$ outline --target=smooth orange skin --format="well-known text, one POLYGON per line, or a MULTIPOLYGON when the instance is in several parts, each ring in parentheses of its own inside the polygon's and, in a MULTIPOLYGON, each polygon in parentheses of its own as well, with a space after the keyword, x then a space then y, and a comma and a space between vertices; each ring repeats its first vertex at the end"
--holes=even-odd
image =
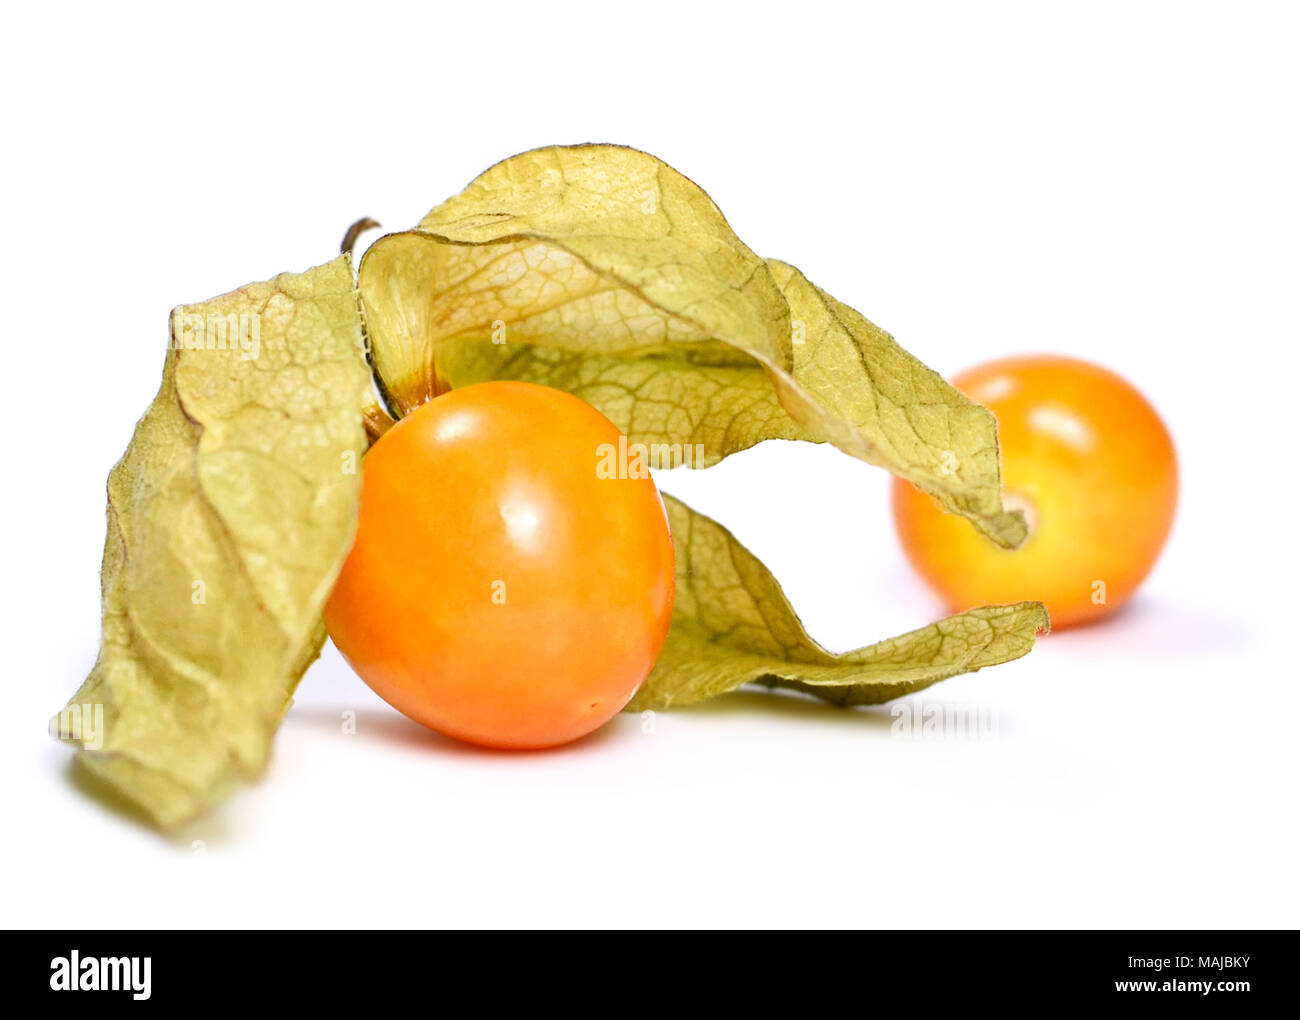
POLYGON ((1004 488, 1009 508, 1028 507, 1031 535, 1017 551, 1000 550, 963 520, 940 511, 928 496, 897 478, 892 493, 895 525, 911 563, 954 612, 985 604, 1038 600, 1046 603, 1055 630, 1085 624, 1108 616, 1127 602, 1155 564, 1171 530, 1178 496, 1178 468, 1171 436, 1156 412, 1137 390, 1120 377, 1094 364, 1063 357, 1040 355, 995 360, 966 371, 952 381, 957 388, 992 411, 998 421, 1004 488))
POLYGON ((447 736, 497 748, 541 748, 570 742, 598 728, 623 708, 653 666, 669 627, 674 591, 673 547, 663 503, 651 478, 600 478, 597 469, 600 444, 619 445, 620 431, 589 404, 560 391, 530 383, 491 382, 451 391, 420 407, 386 432, 364 457, 362 502, 357 537, 326 607, 325 620, 334 643, 366 683, 403 714, 447 736))

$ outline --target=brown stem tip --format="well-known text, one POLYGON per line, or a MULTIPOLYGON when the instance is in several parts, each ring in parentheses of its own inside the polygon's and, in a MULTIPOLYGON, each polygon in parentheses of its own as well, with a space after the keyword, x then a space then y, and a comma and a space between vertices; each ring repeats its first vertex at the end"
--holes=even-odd
POLYGON ((378 228, 382 225, 371 217, 365 217, 356 221, 347 229, 340 246, 340 254, 351 254, 360 235, 370 229, 378 228))

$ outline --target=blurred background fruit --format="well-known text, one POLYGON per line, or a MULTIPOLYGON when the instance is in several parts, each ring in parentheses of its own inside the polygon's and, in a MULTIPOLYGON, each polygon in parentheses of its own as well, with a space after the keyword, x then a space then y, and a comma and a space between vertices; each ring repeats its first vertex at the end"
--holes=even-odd
POLYGON ((1172 438, 1155 409, 1131 384, 1099 365, 1061 356, 1033 355, 990 361, 961 373, 952 382, 973 400, 989 408, 998 420, 1005 501, 1008 508, 1025 510, 1030 536, 1018 550, 1000 550, 960 519, 939 510, 929 497, 897 478, 893 488, 893 517, 908 559, 933 590, 956 612, 980 604, 1038 600, 1047 604, 1054 628, 1077 626, 1109 616, 1128 601, 1155 564, 1173 526, 1178 490, 1178 469, 1172 438))

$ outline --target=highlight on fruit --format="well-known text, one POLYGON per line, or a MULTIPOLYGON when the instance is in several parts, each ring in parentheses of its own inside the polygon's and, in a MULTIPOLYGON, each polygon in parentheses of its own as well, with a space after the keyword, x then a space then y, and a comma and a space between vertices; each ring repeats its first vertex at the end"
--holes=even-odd
MULTIPOLYGON (((1049 620, 1041 600, 1056 592, 1031 584, 950 585, 956 615, 840 655, 810 639, 773 576, 721 524, 658 492, 648 467, 703 469, 769 438, 824 443, 895 474, 948 531, 907 508, 904 540, 936 587, 947 577, 916 549, 950 549, 974 567, 1025 542, 1026 515, 1002 501, 997 425, 977 387, 952 387, 861 314, 819 288, 791 265, 751 252, 700 187, 646 152, 605 144, 533 150, 498 163, 411 228, 379 238, 353 267, 351 230, 340 257, 175 311, 159 390, 108 482, 101 652, 87 680, 50 724, 94 774, 164 827, 192 818, 264 768, 275 732, 328 631, 358 675, 397 710, 456 739, 502 748, 543 748, 582 737, 620 712, 690 705, 752 685, 798 692, 841 706, 873 705, 1027 653, 1049 620)), ((1024 548, 1045 559, 1069 534, 1017 447, 1015 489, 1036 498, 1043 525, 1024 548)))

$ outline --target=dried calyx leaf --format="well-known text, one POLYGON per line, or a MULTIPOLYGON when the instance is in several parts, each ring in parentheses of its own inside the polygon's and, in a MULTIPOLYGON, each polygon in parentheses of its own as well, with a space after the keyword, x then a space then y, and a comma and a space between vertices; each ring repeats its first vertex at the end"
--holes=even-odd
POLYGON ((566 389, 598 407, 636 443, 647 444, 652 464, 704 467, 767 438, 824 441, 912 481, 1003 546, 1016 546, 1025 535, 1022 516, 1001 509, 995 421, 855 311, 814 287, 791 266, 759 258, 734 235, 719 210, 697 185, 651 155, 618 146, 590 145, 534 150, 499 163, 425 217, 417 229, 381 238, 362 260, 359 284, 380 383, 403 414, 444 389, 495 378, 527 379, 566 389))
POLYGON ((627 708, 632 711, 690 705, 733 691, 748 683, 799 690, 842 706, 876 704, 928 687, 943 679, 1024 656, 1032 647, 1037 633, 1048 628, 1047 611, 1038 603, 983 607, 959 614, 907 634, 839 655, 827 652, 808 636, 779 586, 767 569, 722 526, 671 497, 665 497, 675 540, 677 591, 669 637, 653 671, 627 708))
POLYGON ((287 274, 175 312, 162 386, 109 479, 108 533, 103 564, 103 645, 92 674, 53 723, 61 737, 77 740, 83 763, 161 824, 174 824, 198 812, 242 777, 257 776, 295 686, 324 641, 320 613, 353 537, 359 501, 359 458, 367 445, 360 412, 370 390, 351 264, 345 256, 300 275, 287 274))
MULTIPOLYGON (((737 238, 706 194, 689 180, 645 152, 613 146, 580 146, 527 152, 495 166, 408 232, 384 237, 367 251, 356 283, 347 255, 300 275, 288 275, 177 311, 161 389, 109 479, 108 533, 103 564, 103 645, 93 672, 55 721, 58 734, 79 744, 83 764, 162 824, 174 824, 199 812, 242 777, 257 776, 295 686, 322 643, 321 610, 352 540, 360 500, 360 454, 398 417, 448 388, 496 378, 525 379, 569 390, 601 409, 659 466, 706 466, 768 438, 824 441, 909 479, 1006 547, 1024 539, 1023 519, 1001 509, 995 422, 858 313, 816 288, 790 265, 758 257, 737 238)), ((668 707, 703 700, 752 682, 802 690, 843 705, 875 703, 1027 652, 1047 616, 1038 604, 981 608, 857 652, 833 656, 808 638, 771 575, 720 526, 668 498, 677 547, 678 601, 662 658, 630 708, 668 707)))

